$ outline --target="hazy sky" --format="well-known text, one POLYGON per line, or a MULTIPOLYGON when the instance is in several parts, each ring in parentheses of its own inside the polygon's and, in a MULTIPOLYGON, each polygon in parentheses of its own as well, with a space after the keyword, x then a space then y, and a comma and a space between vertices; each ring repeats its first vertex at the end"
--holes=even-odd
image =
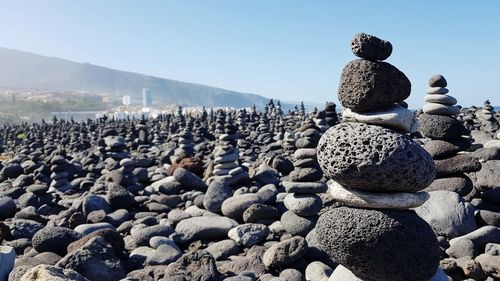
POLYGON ((487 98, 500 105, 500 90, 496 83, 500 78, 500 1, 436 1, 432 0, 406 1, 399 0, 387 1, 359 0, 355 1, 233 0, 180 0, 176 1, 128 0, 31 0, 0 0, 0 46, 53 56, 167 78, 210 85, 237 91, 254 93, 283 100, 303 100, 323 103, 328 100, 337 102, 337 89, 342 68, 355 58, 350 49, 350 39, 358 32, 370 33, 392 42, 394 50, 388 61, 407 74, 412 83, 412 96, 407 100, 412 108, 422 107, 428 79, 432 74, 441 73, 447 78, 451 95, 455 96, 461 105, 481 104, 487 98))

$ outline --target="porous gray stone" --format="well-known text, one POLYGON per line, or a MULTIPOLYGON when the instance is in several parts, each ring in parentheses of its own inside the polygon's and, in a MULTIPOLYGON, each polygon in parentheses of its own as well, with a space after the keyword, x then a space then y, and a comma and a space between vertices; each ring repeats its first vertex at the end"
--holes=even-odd
POLYGON ((433 160, 423 148, 407 136, 382 127, 357 123, 342 123, 327 130, 320 140, 318 147, 318 161, 326 176, 347 187, 376 192, 413 192, 423 189, 433 181, 436 173, 433 160))
POLYGON ((32 244, 35 249, 40 253, 45 252, 52 252, 64 256, 67 252, 67 246, 71 243, 81 238, 81 234, 73 230, 67 228, 61 227, 45 227, 37 232, 32 239, 32 244))
POLYGON ((409 97, 411 89, 411 83, 405 74, 389 63, 383 62, 375 62, 362 59, 351 61, 343 70, 338 91, 338 96, 342 106, 349 108, 355 112, 372 111, 386 108, 409 97))
POLYGON ((388 41, 380 39, 377 37, 364 33, 358 33, 353 37, 351 44, 351 48, 354 55, 361 58, 369 60, 378 61, 382 61, 386 59, 391 55, 392 51, 392 44, 388 41))
POLYGON ((340 207, 323 214, 318 221, 316 228, 318 240, 325 251, 337 261, 353 272, 357 277, 373 280, 428 280, 434 275, 438 267, 440 253, 436 237, 429 225, 411 210, 369 210, 345 207, 340 207), (391 260, 391 266, 387 266, 387 260, 391 260))

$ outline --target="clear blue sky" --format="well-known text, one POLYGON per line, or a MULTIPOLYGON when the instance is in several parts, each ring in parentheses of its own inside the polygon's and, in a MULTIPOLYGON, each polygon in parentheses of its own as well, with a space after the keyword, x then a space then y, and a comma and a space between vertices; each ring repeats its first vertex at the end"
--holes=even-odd
POLYGON ((139 0, 60 0, 0 0, 0 46, 78 61, 184 81, 200 83, 238 91, 254 93, 283 100, 303 100, 323 103, 328 100, 337 101, 337 89, 341 70, 349 61, 355 58, 350 49, 350 39, 358 32, 370 33, 392 42, 394 50, 388 61, 407 74, 412 83, 412 94, 408 101, 413 108, 422 107, 428 79, 432 74, 441 73, 447 78, 451 95, 456 97, 461 105, 481 104, 487 98, 500 105, 500 90, 496 83, 500 78, 500 1, 433 1, 429 0, 411 1, 394 0, 388 1, 359 0, 355 1, 235 0, 159 0, 155 1, 139 0))

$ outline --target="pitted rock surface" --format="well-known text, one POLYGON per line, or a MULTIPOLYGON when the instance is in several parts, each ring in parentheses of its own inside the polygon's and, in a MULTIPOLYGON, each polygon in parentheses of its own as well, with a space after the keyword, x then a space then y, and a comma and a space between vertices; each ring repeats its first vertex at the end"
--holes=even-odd
POLYGON ((358 57, 374 61, 387 59, 391 54, 393 49, 392 44, 388 41, 380 39, 377 37, 364 33, 358 33, 353 37, 351 44, 351 48, 354 55, 358 57))
POLYGON ((341 104, 355 112, 369 111, 386 108, 404 100, 410 95, 411 89, 411 83, 405 74, 389 63, 381 62, 376 62, 360 59, 351 62, 343 69, 338 94, 341 104))
POLYGON ((430 226, 413 211, 385 210, 367 210, 345 207, 339 207, 326 213, 320 217, 316 228, 318 240, 326 252, 337 261, 353 272, 358 277, 373 280, 429 280, 436 272, 439 262, 439 250, 436 237, 430 226), (387 267, 387 261, 391 261, 391 265, 387 267))
POLYGON ((326 176, 347 187, 377 192, 398 191, 414 192, 423 189, 433 182, 436 173, 433 160, 423 148, 408 137, 382 127, 357 123, 343 123, 329 129, 321 138, 318 147, 318 161, 326 176))

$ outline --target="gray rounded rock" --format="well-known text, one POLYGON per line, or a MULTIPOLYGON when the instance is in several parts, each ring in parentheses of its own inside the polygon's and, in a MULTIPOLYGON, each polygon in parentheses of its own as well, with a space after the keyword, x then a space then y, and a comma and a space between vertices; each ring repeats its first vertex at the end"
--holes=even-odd
POLYGON ((32 244, 36 251, 40 253, 45 252, 52 252, 64 256, 67 252, 67 246, 71 243, 81 238, 81 234, 73 230, 67 228, 61 227, 45 227, 39 231, 33 236, 32 240, 32 244))
POLYGON ((372 111, 386 108, 409 97, 411 90, 411 83, 405 74, 389 63, 381 62, 376 62, 360 59, 351 62, 343 69, 340 83, 338 91, 338 96, 342 106, 349 108, 355 112, 372 111))
POLYGON ((322 206, 322 202, 320 197, 314 194, 295 194, 291 193, 286 196, 284 200, 284 204, 287 209, 300 216, 312 216, 317 214, 321 210, 322 206))
POLYGON ((11 197, 6 196, 2 196, 1 198, 0 196, 0 220, 4 220, 8 218, 13 218, 16 213, 16 205, 14 201, 11 197))
POLYGON ((456 119, 452 117, 441 115, 435 115, 423 114, 419 117, 420 127, 420 131, 424 136, 432 139, 451 140, 455 140, 460 139, 462 135, 466 135, 470 132, 463 126, 461 122, 456 119))
POLYGON ((439 265, 440 252, 435 234, 427 223, 412 211, 388 210, 368 210, 345 207, 339 207, 326 213, 320 217, 316 228, 318 239, 324 250, 337 261, 354 273, 357 277, 373 280, 429 280, 435 273, 439 265), (391 265, 386 265, 389 260, 391 265))
POLYGON ((437 235, 444 236, 450 239, 459 236, 469 233, 477 229, 476 222, 474 216, 475 208, 471 205, 463 200, 457 193, 449 191, 434 191, 429 193, 430 197, 422 206, 415 208, 415 212, 429 224, 437 235))
POLYGON ((440 74, 434 74, 429 80, 429 86, 432 87, 445 87, 447 86, 447 82, 445 78, 440 74))
POLYGON ((391 54, 393 49, 392 44, 388 41, 380 39, 377 37, 364 33, 358 33, 353 37, 351 44, 351 48, 354 55, 361 58, 374 61, 381 61, 387 59, 391 54))
POLYGON ((262 258, 263 264, 268 268, 279 268, 294 262, 306 254, 308 248, 306 240, 302 237, 298 236, 293 237, 288 239, 277 243, 273 245, 268 249, 267 249, 262 258))
POLYGON ((225 200, 222 204, 221 209, 222 213, 227 217, 238 220, 242 218, 244 211, 250 206, 257 203, 264 203, 264 200, 257 194, 251 193, 246 194, 238 195, 229 198, 225 200))
POLYGON ((407 136, 379 126, 369 125, 358 123, 342 123, 327 130, 320 140, 318 147, 318 161, 326 176, 347 187, 377 192, 415 192, 423 189, 433 181, 436 173, 434 162, 428 153, 419 145, 407 136))
POLYGON ((281 223, 286 231, 291 234, 294 235, 306 236, 315 226, 317 220, 317 216, 303 217, 297 215, 290 211, 286 211, 281 217, 281 223))

